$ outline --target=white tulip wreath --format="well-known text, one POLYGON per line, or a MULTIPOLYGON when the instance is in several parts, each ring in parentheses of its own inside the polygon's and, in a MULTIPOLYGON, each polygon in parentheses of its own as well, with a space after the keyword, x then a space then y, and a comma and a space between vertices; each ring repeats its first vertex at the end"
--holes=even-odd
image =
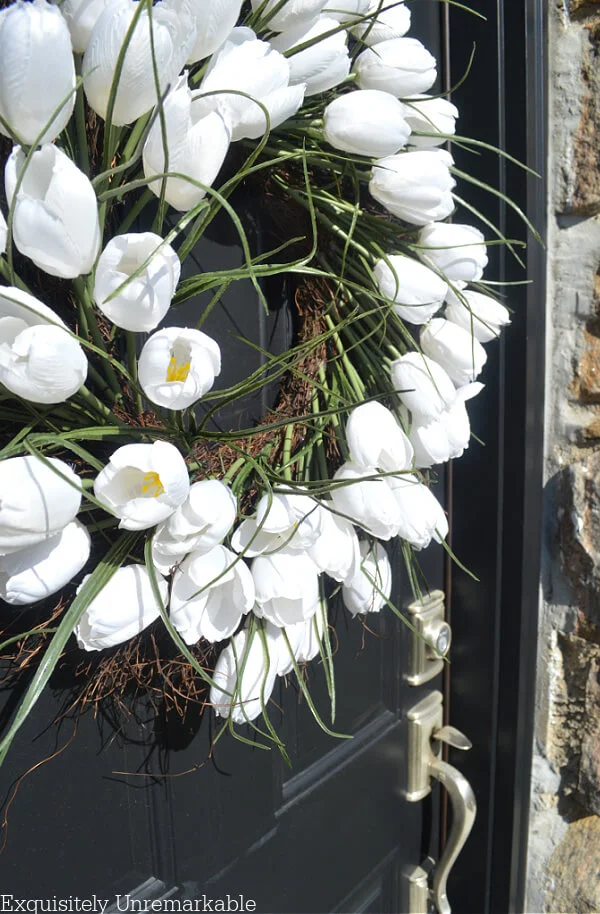
POLYGON ((486 350, 509 321, 509 311, 483 277, 489 243, 514 245, 482 217, 490 237, 469 223, 474 211, 455 194, 457 171, 447 142, 476 143, 454 135, 458 110, 433 91, 437 61, 410 31, 410 4, 401 0, 187 0, 17 0, 0 12, 0 131, 5 137, 5 196, 0 208, 0 414, 5 439, 0 454, 0 536, 1 656, 31 677, 22 704, 0 741, 1 760, 75 634, 80 652, 103 652, 100 662, 80 665, 81 693, 89 699, 136 685, 132 657, 146 659, 148 690, 162 674, 164 692, 184 711, 181 696, 209 703, 229 728, 254 721, 255 731, 283 748, 269 720, 269 701, 277 676, 294 675, 319 724, 326 728, 311 700, 301 665, 319 657, 334 695, 334 668, 326 597, 337 590, 353 617, 391 607, 392 569, 383 544, 398 536, 416 598, 421 594, 414 553, 446 538, 448 521, 430 486, 430 467, 461 456, 471 437, 466 401, 478 394, 486 350), (249 280, 268 311, 262 280, 284 274, 293 284, 298 332, 285 354, 268 353, 262 368, 231 388, 218 390, 222 342, 201 330, 208 308, 198 311, 196 327, 171 326, 169 314, 201 292, 212 292, 211 309, 230 285, 249 280), (218 212, 231 221, 244 254, 241 267, 180 276, 182 266, 218 212), (272 251, 253 250, 234 196, 242 182, 287 213, 286 232, 272 251), (215 431, 209 420, 218 409, 276 380, 280 387, 278 405, 254 428, 215 431), (179 680, 165 672, 176 658, 179 680))

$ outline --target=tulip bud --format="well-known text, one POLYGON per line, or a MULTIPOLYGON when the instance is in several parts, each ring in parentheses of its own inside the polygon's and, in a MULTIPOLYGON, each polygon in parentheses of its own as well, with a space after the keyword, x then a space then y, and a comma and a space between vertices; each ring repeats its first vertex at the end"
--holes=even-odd
POLYGON ((173 327, 161 330, 151 336, 142 349, 138 364, 138 377, 140 385, 149 400, 167 409, 180 410, 191 406, 212 388, 215 378, 221 371, 221 355, 219 345, 204 333, 194 329, 173 327))
POLYGON ((375 90, 357 90, 338 97, 325 108, 324 115, 323 135, 327 142, 337 149, 358 155, 378 158, 396 153, 406 145, 411 131, 404 117, 404 108, 401 102, 388 93, 375 90))
POLYGON ((435 219, 442 219, 450 215, 454 208, 452 190, 456 184, 449 171, 454 159, 446 150, 435 149, 403 153, 377 160, 373 168, 369 189, 372 196, 395 216, 411 224, 422 225, 435 219))
POLYGON ((421 332, 421 346, 424 353, 442 365, 457 387, 461 387, 476 379, 483 367, 487 359, 486 352, 480 342, 467 330, 442 318, 434 318, 421 332))
POLYGON ((170 604, 170 618, 186 644, 194 644, 202 637, 213 643, 231 636, 237 629, 243 616, 253 608, 255 599, 254 581, 249 568, 236 554, 220 545, 205 553, 191 553, 174 573, 170 604))
POLYGON ((407 98, 426 91, 431 88, 437 78, 436 61, 419 40, 412 38, 396 38, 379 42, 362 52, 356 59, 353 68, 358 86, 363 89, 374 89, 386 91, 399 98, 407 98))
POLYGON ((142 530, 161 522, 173 513, 175 509, 185 501, 189 491, 189 479, 186 465, 180 453, 174 445, 164 441, 156 441, 151 444, 131 444, 120 447, 111 456, 109 462, 99 474, 94 483, 94 495, 112 513, 121 519, 118 527, 130 530, 142 530))
POLYGON ((6 165, 5 174, 6 195, 10 206, 16 191, 12 228, 14 242, 19 251, 47 273, 64 278, 73 278, 91 271, 101 243, 96 196, 90 181, 71 159, 56 146, 48 144, 33 153, 28 163, 18 190, 17 183, 25 164, 25 154, 20 146, 14 147, 6 165))
POLYGON ((356 464, 368 467, 377 467, 385 471, 398 471, 411 468, 413 459, 413 450, 408 439, 398 423, 393 413, 377 401, 371 401, 354 408, 349 414, 345 430, 346 437, 352 461, 356 464))
POLYGON ((91 546, 90 537, 86 529, 79 521, 75 520, 65 526, 63 530, 37 544, 7 555, 0 557, 0 598, 13 605, 27 605, 43 599, 59 591, 81 571, 89 557, 91 546))
POLYGON ((355 529, 349 521, 324 507, 322 530, 315 542, 308 548, 307 552, 315 563, 319 571, 325 573, 339 583, 354 574, 360 560, 358 539, 355 529))
POLYGON ((288 552, 304 552, 315 543, 323 530, 324 510, 320 504, 310 496, 298 493, 282 494, 276 493, 271 496, 265 495, 259 500, 255 516, 243 521, 232 536, 232 547, 238 552, 243 551, 248 558, 264 553, 284 549, 288 552))
POLYGON ((443 144, 448 136, 455 134, 455 123, 459 113, 455 105, 442 98, 434 98, 424 95, 411 100, 404 108, 404 116, 411 129, 410 145, 423 148, 434 147, 443 144), (418 134, 440 134, 440 136, 427 136, 418 134))
MULTIPOLYGON (((268 29, 279 32, 308 24, 318 16, 328 0, 288 0, 281 6, 281 0, 269 0, 266 6, 262 11, 262 17, 266 20, 268 19, 268 29), (277 6, 282 7, 270 17, 269 13, 277 6)), ((264 4, 264 0, 251 0, 252 8, 255 11, 264 4)))
POLYGON ((269 621, 266 625, 266 631, 268 640, 269 656, 277 675, 282 676, 286 675, 292 671, 294 667, 293 659, 299 664, 310 661, 320 653, 325 627, 325 614, 321 605, 313 617, 305 621, 281 628, 273 626, 269 621), (284 635, 287 636, 287 644, 284 635))
POLYGON ((59 8, 66 21, 70 32, 73 50, 78 53, 84 53, 89 42, 93 28, 108 4, 111 0, 61 0, 59 8))
POLYGON ((317 568, 308 555, 281 551, 268 555, 260 555, 252 561, 252 571, 256 593, 255 615, 266 619, 276 626, 282 627, 310 619, 316 612, 319 605, 319 589, 317 568))
POLYGON ((360 38, 367 45, 372 46, 388 40, 402 37, 409 31, 411 23, 411 11, 401 0, 371 0, 367 12, 371 17, 355 25, 352 29, 353 34, 360 38))
POLYGON ((439 310, 448 290, 448 285, 440 276, 411 257, 403 255, 388 255, 387 260, 379 260, 373 271, 380 293, 387 299, 394 303, 394 311, 404 320, 414 324, 424 324, 439 310))
POLYGON ((479 280, 488 261, 487 251, 483 234, 477 229, 469 225, 440 223, 434 223, 423 228, 419 235, 419 243, 422 248, 420 256, 427 263, 431 263, 441 271, 447 279, 455 284, 472 282, 479 280))
POLYGON ((417 551, 428 547, 432 539, 440 543, 448 534, 448 522, 445 514, 440 504, 427 486, 417 480, 413 475, 390 477, 390 486, 399 510, 400 518, 398 536, 410 543, 417 551))
POLYGON ((376 541, 369 543, 364 541, 360 543, 361 562, 353 577, 345 581, 342 590, 342 598, 345 606, 353 616, 370 612, 379 612, 385 605, 391 594, 392 582, 392 570, 387 554, 383 546, 376 541))
POLYGON ((0 292, 0 381, 10 392, 31 402, 52 404, 63 402, 79 390, 86 380, 88 364, 82 348, 57 315, 49 308, 27 293, 13 287, 1 287, 0 292))
MULTIPOLYGON (((139 634, 160 616, 160 610, 147 569, 143 565, 135 564, 118 568, 110 579, 88 605, 74 629, 79 647, 88 651, 102 650, 122 643, 139 634)), ((168 591, 167 582, 160 577, 157 582, 164 609, 167 601, 168 591)), ((79 593, 90 576, 86 575, 77 591, 79 593)))
MULTIPOLYGON (((143 9, 137 20, 123 59, 112 115, 112 123, 119 126, 130 124, 157 104, 157 94, 162 95, 179 74, 193 47, 196 37, 196 25, 191 13, 190 0, 163 0, 152 8, 152 29, 155 59, 153 63, 148 10, 143 9), (159 88, 155 85, 154 63, 158 74, 159 88)), ((94 25, 83 61, 84 90, 89 104, 102 118, 106 118, 113 81, 115 77, 118 59, 139 4, 136 0, 112 0, 94 25)))
POLYGON ((315 43, 293 54, 287 59, 290 66, 290 85, 305 85, 305 94, 308 96, 326 91, 338 85, 346 79, 350 71, 350 60, 347 47, 347 33, 342 29, 324 38, 327 33, 340 28, 335 19, 323 17, 309 27, 299 26, 288 30, 271 41, 272 46, 279 51, 287 51, 311 41, 315 43))
POLYGON ((263 704, 266 705, 273 690, 276 679, 276 661, 265 663, 263 643, 256 630, 248 643, 248 630, 244 629, 235 635, 219 656, 213 676, 214 683, 210 691, 210 701, 217 715, 226 718, 230 718, 235 723, 241 724, 254 719, 261 714, 263 704))
POLYGON ((333 481, 345 484, 334 487, 331 496, 335 511, 373 536, 383 540, 388 540, 397 534, 399 519, 398 508, 391 494, 386 476, 367 480, 363 477, 378 476, 376 468, 360 466, 347 460, 335 473, 333 481))
POLYGON ((34 545, 60 532, 75 518, 81 503, 81 482, 69 466, 58 458, 47 458, 48 464, 34 456, 8 458, 0 462, 0 555, 7 555, 34 545))
POLYGON ((196 24, 196 41, 189 55, 187 62, 194 63, 207 57, 217 50, 225 41, 236 23, 239 16, 243 0, 220 0, 216 3, 205 0, 192 0, 191 11, 196 24))
POLYGON ((391 380, 400 400, 420 420, 431 420, 439 418, 443 411, 452 406, 456 398, 456 391, 450 377, 438 362, 418 352, 409 352, 391 364, 391 380))
POLYGON ((110 240, 99 258, 95 273, 94 296, 97 306, 116 326, 130 331, 147 332, 155 328, 167 313, 180 276, 181 265, 175 250, 158 235, 147 232, 118 235, 110 240), (136 277, 128 281, 137 272, 136 277))
POLYGON ((478 382, 474 382, 456 391, 456 399, 453 405, 442 413, 438 419, 427 421, 415 418, 410 428, 409 438, 414 448, 416 467, 426 468, 460 457, 469 445, 470 439, 470 424, 465 405, 466 400, 476 396, 484 386, 478 382))
POLYGON ((490 296, 474 291, 464 291, 458 296, 449 289, 447 296, 446 318, 456 324, 471 332, 481 343, 488 343, 499 336, 502 328, 510 323, 510 314, 506 307, 490 296))
MULTIPOLYGON (((63 131, 71 116, 75 101, 75 71, 69 30, 58 8, 43 0, 24 2, 19 1, 0 11, 0 115, 25 145, 50 143, 63 131), (47 129, 41 132, 55 113, 47 129)), ((8 135, 5 129, 0 124, 0 133, 8 135)))
POLYGON ((327 0, 326 6, 321 10, 323 15, 336 20, 342 23, 351 23, 357 19, 366 15, 370 5, 370 0, 327 0))

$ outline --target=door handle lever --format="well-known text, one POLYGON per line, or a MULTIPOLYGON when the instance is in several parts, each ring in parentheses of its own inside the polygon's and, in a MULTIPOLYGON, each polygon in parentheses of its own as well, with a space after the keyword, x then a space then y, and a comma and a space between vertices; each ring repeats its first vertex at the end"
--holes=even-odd
POLYGON ((476 801, 472 788, 464 776, 454 767, 441 759, 441 743, 444 742, 456 748, 465 750, 471 748, 471 742, 456 728, 442 725, 442 694, 434 690, 408 712, 408 784, 406 792, 407 800, 415 802, 430 794, 432 778, 438 780, 446 789, 450 798, 452 810, 452 827, 442 855, 433 872, 429 894, 438 914, 452 914, 447 895, 447 883, 450 872, 468 837, 473 826, 476 814, 476 801))

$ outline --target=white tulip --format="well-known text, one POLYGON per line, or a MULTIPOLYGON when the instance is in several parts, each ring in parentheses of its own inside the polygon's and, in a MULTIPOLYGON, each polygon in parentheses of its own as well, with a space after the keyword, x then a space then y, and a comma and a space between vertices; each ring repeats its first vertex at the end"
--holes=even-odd
POLYGON ((90 556, 91 540, 86 528, 76 519, 65 526, 62 531, 37 544, 7 555, 0 557, 0 598, 13 605, 27 605, 43 599, 59 591, 81 571, 90 556))
POLYGON ((430 262, 442 272, 447 279, 455 284, 472 282, 480 279, 488 260, 484 236, 479 230, 469 225, 441 223, 434 223, 424 227, 419 234, 419 244, 423 247, 419 254, 425 262, 430 262))
POLYGON ((0 255, 4 254, 6 250, 7 236, 7 224, 4 216, 0 210, 0 255))
POLYGON ((81 503, 81 482, 69 465, 57 458, 47 458, 50 466, 34 456, 8 458, 0 462, 0 555, 7 555, 34 545, 60 532, 75 518, 81 503))
POLYGON ((379 612, 385 605, 391 594, 392 582, 392 572, 390 563, 386 552, 382 545, 375 540, 372 544, 363 540, 360 545, 361 562, 353 577, 345 581, 342 590, 342 598, 345 606, 353 616, 374 612, 379 612))
POLYGON ((175 572, 170 601, 170 618, 187 645, 195 644, 201 637, 213 643, 231 636, 237 629, 243 616, 253 608, 255 597, 254 581, 249 568, 237 555, 222 545, 218 545, 206 553, 191 553, 175 572))
POLYGON ((410 543, 417 550, 426 548, 433 538, 436 542, 441 543, 448 533, 448 522, 445 514, 440 504, 428 487, 419 481, 413 475, 390 477, 390 485, 400 513, 400 520, 398 536, 410 543))
POLYGON ((158 526, 152 541, 152 554, 154 563, 161 573, 168 574, 172 566, 191 552, 207 552, 220 543, 230 531, 235 521, 237 510, 237 501, 230 488, 219 480, 205 479, 192 484, 185 502, 173 512, 168 519, 158 526))
POLYGON ((394 361, 391 366, 392 383, 400 399, 414 416, 427 420, 438 419, 443 411, 452 406, 456 398, 456 391, 451 379, 441 365, 419 352, 410 352, 394 361))
POLYGON ((341 23, 350 24, 358 18, 360 18, 367 14, 371 0, 327 0, 326 6, 322 9, 322 14, 328 17, 335 19, 341 23))
POLYGON ((373 536, 383 540, 388 540, 397 534, 399 519, 399 512, 395 501, 391 495, 390 488, 385 475, 370 480, 364 477, 379 476, 375 467, 366 467, 347 461, 335 472, 334 481, 346 484, 334 487, 331 494, 334 510, 373 536))
POLYGON ((193 63, 203 59, 214 53, 225 41, 238 20, 243 0, 204 0, 192 0, 191 11, 196 23, 196 40, 188 58, 188 63, 193 63))
POLYGON ((200 87, 201 93, 217 93, 199 100, 203 114, 216 110, 230 128, 232 142, 246 138, 255 139, 264 135, 267 129, 267 120, 261 104, 267 109, 269 116, 269 126, 271 130, 278 126, 294 114, 303 102, 305 85, 290 85, 290 62, 267 42, 259 41, 251 30, 238 29, 214 56, 200 87), (249 98, 235 93, 245 93, 249 98))
POLYGON ((470 425, 465 403, 469 399, 477 395, 483 387, 478 381, 456 390, 456 399, 453 405, 442 413, 439 418, 427 421, 416 417, 411 426, 409 436, 415 452, 415 465, 419 468, 427 468, 462 456, 470 441, 470 425))
POLYGON ((390 472, 408 469, 412 466, 413 456, 412 446, 393 413, 377 401, 370 401, 354 408, 349 414, 346 424, 345 433, 352 461, 356 464, 367 467, 375 467, 390 472))
POLYGON ((421 347, 424 353, 442 365, 457 387, 461 387, 476 379, 480 373, 487 359, 486 353, 480 342, 474 337, 470 331, 442 318, 434 318, 421 332, 421 347))
POLYGON ((450 168, 453 164, 453 158, 446 150, 436 149, 427 149, 393 155, 377 160, 373 167, 369 189, 372 196, 395 216, 411 224, 421 225, 436 219, 442 219, 450 215, 455 207, 452 192, 456 183, 450 172, 450 168))
POLYGON ((265 495, 259 500, 255 516, 243 521, 232 536, 232 547, 249 558, 283 549, 289 552, 306 552, 316 541, 323 529, 325 509, 317 501, 308 495, 300 493, 287 494, 275 493, 271 496, 265 495))
MULTIPOLYGON (((74 629, 79 647, 88 651, 95 651, 109 648, 122 643, 139 634, 160 616, 160 609, 153 589, 148 571, 145 566, 138 564, 119 567, 110 579, 88 605, 74 629)), ((167 602, 168 588, 167 582, 159 576, 158 587, 164 608, 167 602)), ((78 594, 89 578, 87 575, 78 589, 78 594)))
POLYGON ((386 91, 399 98, 407 98, 425 92, 432 87, 437 76, 436 61, 419 40, 412 38, 395 38, 379 42, 361 53, 356 59, 353 68, 358 86, 363 89, 374 89, 386 91))
POLYGON ((448 290, 448 284, 436 273, 411 257, 403 255, 388 255, 387 261, 382 259, 378 261, 373 271, 380 293, 393 303, 394 310, 400 318, 414 324, 426 323, 440 308, 448 290))
POLYGON ((55 145, 48 144, 33 153, 28 163, 18 190, 17 183, 25 165, 25 154, 20 147, 14 147, 6 165, 5 174, 6 195, 10 207, 16 192, 12 228, 14 242, 19 251, 47 273, 64 278, 73 278, 91 271, 101 243, 96 196, 90 181, 68 156, 55 145))
POLYGON ((492 297, 475 291, 467 290, 461 292, 460 297, 449 289, 447 296, 446 318, 456 324, 471 332, 482 343, 487 343, 500 336, 502 328, 510 323, 510 313, 506 307, 492 297))
MULTIPOLYGON (((309 23, 315 19, 329 0, 287 0, 275 14, 269 17, 270 12, 277 6, 281 5, 280 0, 269 0, 262 14, 264 18, 268 17, 268 26, 271 31, 282 31, 309 23)), ((264 0, 251 0, 253 10, 255 11, 263 4, 264 0)))
POLYGON ((447 136, 455 134, 455 123, 459 113, 455 105, 445 99, 423 95, 412 99, 409 104, 405 104, 404 115, 412 131, 409 145, 425 148, 441 145, 445 142, 447 136), (440 136, 426 136, 417 134, 440 134, 440 136))
POLYGON ((171 327, 159 330, 147 340, 140 355, 138 365, 138 380, 149 400, 167 409, 180 410, 191 406, 212 388, 215 378, 221 371, 221 354, 219 345, 206 334, 196 329, 171 327))
POLYGON ((260 555, 252 561, 252 571, 256 593, 256 605, 253 612, 260 618, 265 618, 275 626, 282 627, 309 619, 315 614, 319 606, 319 588, 317 568, 309 556, 301 553, 282 552, 269 555, 260 555))
MULTIPOLYGON (((206 111, 202 100, 193 101, 192 93, 187 83, 187 79, 184 74, 176 82, 164 101, 163 110, 165 125, 165 137, 163 138, 161 118, 157 118, 150 131, 143 150, 143 162, 144 174, 147 179, 167 171, 184 175, 190 179, 170 177, 165 180, 165 200, 178 211, 186 211, 197 205, 205 196, 207 192, 204 188, 212 186, 220 170, 230 145, 231 130, 216 111, 206 111), (164 146, 166 140, 168 155, 168 168, 165 167, 164 146), (194 182, 204 186, 199 188, 194 182)), ((163 181, 158 179, 149 184, 150 189, 159 197, 163 181)))
POLYGON ((274 626, 268 621, 266 627, 269 649, 269 655, 277 675, 282 676, 289 674, 294 668, 294 660, 299 664, 312 660, 320 651, 324 633, 325 616, 322 603, 318 611, 310 619, 281 628, 274 626), (289 646, 285 639, 284 633, 287 638, 289 646))
POLYGON ((410 133, 410 129, 404 117, 404 107, 400 101, 388 93, 375 90, 357 90, 337 97, 325 109, 324 114, 323 135, 327 142, 337 149, 358 155, 378 158, 393 154, 406 145, 410 133))
POLYGON ((99 258, 95 273, 94 296, 97 306, 118 328, 137 332, 147 332, 155 328, 167 313, 180 276, 181 265, 175 250, 159 236, 151 232, 117 235, 110 240, 99 258), (134 273, 139 274, 130 280, 134 273))
POLYGON ((253 720, 261 714, 263 704, 267 705, 276 680, 276 663, 266 663, 262 639, 256 630, 248 643, 248 630, 244 629, 235 635, 219 656, 213 676, 214 685, 210 688, 210 701, 217 715, 226 718, 231 718, 234 723, 242 724, 248 721, 253 720))
POLYGON ((156 441, 151 444, 131 444, 120 447, 111 456, 109 462, 99 474, 94 483, 94 495, 112 513, 121 519, 118 527, 130 530, 142 530, 164 521, 180 505, 185 501, 189 491, 189 479, 186 465, 180 453, 174 445, 163 441, 156 441))
POLYGON ((409 31, 411 23, 411 11, 401 0, 371 0, 367 12, 370 17, 352 28, 353 33, 369 46, 375 45, 388 40, 402 37, 409 31))
POLYGON ((311 41, 315 42, 310 46, 293 54, 287 59, 290 66, 290 85, 305 85, 305 94, 308 96, 326 91, 338 85, 346 79, 350 71, 350 60, 347 47, 347 34, 344 29, 339 30, 339 23, 334 19, 323 17, 309 27, 301 26, 287 30, 282 34, 272 39, 271 44, 277 51, 287 51, 311 41), (331 30, 335 33, 325 37, 331 30))
MULTIPOLYGON (((176 79, 189 55, 196 39, 196 25, 191 13, 190 0, 163 0, 152 7, 152 31, 154 43, 155 63, 159 81, 159 90, 155 82, 148 10, 144 8, 139 16, 125 53, 112 115, 112 123, 119 126, 130 124, 157 104, 157 91, 162 95, 170 84, 176 79)), ((134 0, 112 0, 94 25, 83 61, 84 88, 89 105, 102 119, 106 117, 118 60, 128 31, 140 4, 134 0)))
POLYGON ((15 287, 1 287, 0 292, 0 382, 12 393, 32 402, 49 404, 63 402, 79 390, 85 381, 88 368, 87 358, 77 340, 68 330, 60 318, 49 308, 29 294, 15 287))
POLYGON ((111 0, 61 0, 59 8, 67 23, 70 32, 73 50, 78 53, 84 53, 89 42, 93 28, 106 7, 111 0))
POLYGON ((323 525, 321 533, 315 542, 307 550, 308 555, 313 559, 319 571, 325 573, 339 583, 354 574, 360 560, 359 543, 354 526, 347 520, 331 511, 324 508, 323 515, 323 525))
MULTIPOLYGON (((58 8, 44 0, 18 1, 0 11, 0 115, 24 144, 50 143, 63 131, 71 116, 75 101, 75 71, 69 30, 58 8), (51 124, 43 130, 54 114, 51 124)), ((5 129, 0 124, 0 133, 8 135, 5 129)))

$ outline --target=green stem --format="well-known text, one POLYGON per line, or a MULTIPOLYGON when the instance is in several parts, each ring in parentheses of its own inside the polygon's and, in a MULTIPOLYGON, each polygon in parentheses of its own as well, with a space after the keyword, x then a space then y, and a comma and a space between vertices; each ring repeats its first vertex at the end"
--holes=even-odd
POLYGON ((136 351, 136 343, 135 334, 131 331, 126 331, 128 371, 135 386, 131 393, 134 400, 136 409, 139 415, 143 412, 142 396, 139 389, 138 380, 138 369, 136 351))

